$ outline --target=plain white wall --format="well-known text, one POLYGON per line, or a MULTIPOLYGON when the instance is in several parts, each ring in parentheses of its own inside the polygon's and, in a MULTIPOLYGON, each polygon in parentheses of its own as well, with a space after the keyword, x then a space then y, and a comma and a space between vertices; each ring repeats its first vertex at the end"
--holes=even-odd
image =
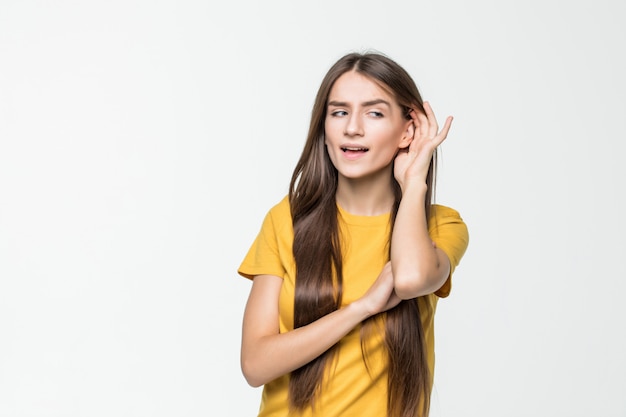
POLYGON ((247 386, 239 370, 240 321, 250 284, 235 271, 257 232, 265 212, 285 194, 292 169, 301 150, 316 89, 329 66, 346 51, 376 49, 399 61, 412 75, 440 118, 455 115, 452 132, 442 151, 437 201, 458 208, 470 228, 471 244, 455 276, 453 295, 440 303, 437 319, 437 361, 433 416, 626 416, 626 404, 625 245, 623 140, 626 88, 624 5, 618 1, 417 1, 219 2, 197 1, 2 1, 0 5, 0 416, 254 416, 261 391, 247 386))

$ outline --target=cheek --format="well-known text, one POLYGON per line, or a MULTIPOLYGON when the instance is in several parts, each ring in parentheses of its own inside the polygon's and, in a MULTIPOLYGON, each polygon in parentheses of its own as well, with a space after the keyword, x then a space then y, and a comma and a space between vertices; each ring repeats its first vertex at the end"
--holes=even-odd
POLYGON ((324 124, 324 144, 327 145, 328 145, 329 141, 329 137, 331 133, 331 127, 327 119, 324 124))
POLYGON ((326 145, 330 145, 334 143, 337 143, 337 139, 341 137, 340 132, 338 132, 338 128, 336 123, 334 123, 326 122, 324 128, 324 142, 326 145))

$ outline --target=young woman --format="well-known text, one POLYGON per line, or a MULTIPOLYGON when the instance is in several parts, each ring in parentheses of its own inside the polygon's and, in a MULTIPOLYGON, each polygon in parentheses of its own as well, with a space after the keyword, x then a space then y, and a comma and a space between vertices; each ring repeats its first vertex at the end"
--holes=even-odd
POLYGON ((438 298, 449 295, 452 275, 468 245, 468 230, 456 210, 432 203, 437 147, 447 136, 452 120, 449 116, 440 130, 429 103, 423 102, 414 82, 405 70, 383 54, 352 54, 339 58, 326 75, 317 94, 306 144, 292 176, 289 195, 268 211, 261 230, 237 272, 253 281, 244 315, 241 357, 243 373, 251 386, 264 386, 259 416, 306 416, 411 417, 428 415, 434 364, 433 318, 438 298))

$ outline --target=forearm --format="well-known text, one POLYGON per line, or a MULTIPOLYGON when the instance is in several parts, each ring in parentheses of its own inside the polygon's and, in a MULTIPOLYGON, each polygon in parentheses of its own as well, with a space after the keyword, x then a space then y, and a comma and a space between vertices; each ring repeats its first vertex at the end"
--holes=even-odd
POLYGON ((331 347, 347 334, 357 325, 371 315, 363 304, 358 301, 325 316, 310 324, 285 333, 276 333, 260 336, 252 334, 247 337, 245 331, 242 348, 242 368, 247 381, 253 386, 259 386, 288 373, 308 363, 319 356, 331 347))
POLYGON ((424 201, 427 189, 425 184, 421 182, 416 182, 408 185, 404 188, 393 231, 391 245, 391 261, 393 272, 395 293, 402 299, 408 299, 435 292, 443 283, 447 275, 449 264, 441 262, 442 258, 429 236, 424 201))

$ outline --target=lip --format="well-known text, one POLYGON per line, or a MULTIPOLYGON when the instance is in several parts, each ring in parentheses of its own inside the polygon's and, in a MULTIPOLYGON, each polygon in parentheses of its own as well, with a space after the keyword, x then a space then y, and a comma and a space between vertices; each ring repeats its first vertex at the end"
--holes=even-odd
POLYGON ((342 150, 347 148, 354 149, 365 149, 369 150, 369 147, 359 143, 351 142, 345 142, 347 143, 343 143, 339 146, 342 150))
POLYGON ((364 156, 369 151, 368 147, 361 144, 355 143, 345 143, 340 145, 340 149, 342 154, 345 159, 350 160, 356 160, 364 156))

